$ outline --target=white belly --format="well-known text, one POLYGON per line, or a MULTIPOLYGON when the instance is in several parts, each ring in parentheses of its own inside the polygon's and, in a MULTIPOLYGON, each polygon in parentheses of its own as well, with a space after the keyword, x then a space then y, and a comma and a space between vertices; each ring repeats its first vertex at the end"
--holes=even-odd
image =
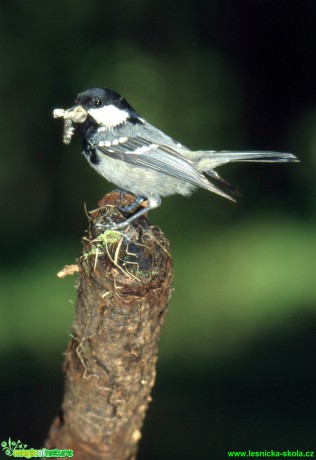
POLYGON ((114 184, 118 187, 124 190, 129 191, 136 195, 147 197, 154 194, 162 196, 166 196, 174 194, 189 195, 194 191, 196 187, 190 183, 166 174, 162 173, 150 168, 136 166, 121 160, 117 160, 102 154, 102 156, 97 153, 100 163, 95 165, 87 158, 91 166, 100 174, 110 182, 114 184))

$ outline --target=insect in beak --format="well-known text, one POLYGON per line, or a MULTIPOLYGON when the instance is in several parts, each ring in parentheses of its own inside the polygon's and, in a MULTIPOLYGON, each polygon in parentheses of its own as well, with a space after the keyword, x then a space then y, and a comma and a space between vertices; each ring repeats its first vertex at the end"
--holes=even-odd
POLYGON ((61 109, 54 109, 53 114, 54 118, 63 118, 64 120, 63 141, 66 145, 70 144, 73 135, 75 130, 73 123, 82 123, 87 119, 88 113, 82 106, 78 105, 67 110, 61 109))

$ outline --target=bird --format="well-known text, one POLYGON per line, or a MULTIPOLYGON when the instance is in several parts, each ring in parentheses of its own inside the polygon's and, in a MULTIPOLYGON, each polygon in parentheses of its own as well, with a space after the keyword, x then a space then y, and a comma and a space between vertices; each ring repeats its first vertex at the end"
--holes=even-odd
POLYGON ((161 197, 177 194, 189 196, 199 187, 233 201, 240 193, 215 171, 218 167, 231 162, 264 162, 273 163, 298 161, 297 157, 291 153, 286 153, 271 151, 236 151, 192 150, 172 138, 142 118, 123 96, 110 89, 98 87, 89 89, 78 94, 74 106, 67 110, 54 109, 54 117, 64 117, 64 143, 69 144, 75 132, 81 136, 83 153, 90 165, 102 176, 123 191, 132 193, 135 197, 134 202, 122 208, 130 214, 122 223, 108 222, 105 227, 117 230, 123 229, 145 213, 161 205, 161 197))

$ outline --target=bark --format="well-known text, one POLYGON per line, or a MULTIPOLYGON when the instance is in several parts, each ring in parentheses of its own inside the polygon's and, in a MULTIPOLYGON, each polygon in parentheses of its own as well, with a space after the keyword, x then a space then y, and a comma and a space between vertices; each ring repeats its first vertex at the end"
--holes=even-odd
MULTIPOLYGON (((117 191, 103 197, 98 210, 89 213, 90 224, 87 236, 83 240, 83 252, 78 260, 79 274, 75 320, 64 364, 65 380, 65 390, 61 414, 54 419, 46 441, 46 448, 73 449, 75 460, 105 459, 118 460, 136 460, 137 448, 145 415, 151 398, 150 393, 155 381, 159 337, 165 320, 172 282, 172 262, 169 252, 169 243, 159 228, 150 226, 146 217, 140 218, 124 232, 103 231, 96 226, 106 218, 110 217, 115 221, 124 218, 116 206, 121 197, 117 191)), ((128 195, 123 198, 124 203, 131 202, 133 197, 128 195)))

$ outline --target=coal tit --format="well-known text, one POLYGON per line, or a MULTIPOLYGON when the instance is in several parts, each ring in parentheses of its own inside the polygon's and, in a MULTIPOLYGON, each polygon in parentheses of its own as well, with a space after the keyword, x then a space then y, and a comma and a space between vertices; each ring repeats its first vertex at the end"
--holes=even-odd
POLYGON ((240 194, 231 185, 219 176, 214 169, 226 163, 238 161, 245 162, 292 162, 298 160, 293 154, 276 152, 242 152, 191 150, 162 132, 142 118, 124 98, 114 91, 104 88, 93 88, 79 93, 75 101, 76 106, 68 110, 58 109, 54 111, 54 117, 63 117, 65 122, 64 135, 64 142, 69 143, 76 130, 81 135, 84 154, 90 164, 97 172, 123 190, 135 194, 135 202, 125 209, 130 212, 136 210, 142 202, 147 201, 147 205, 143 206, 121 223, 110 223, 108 227, 118 229, 123 228, 145 213, 161 204, 161 197, 175 194, 190 195, 198 186, 234 201, 232 195, 240 194))

